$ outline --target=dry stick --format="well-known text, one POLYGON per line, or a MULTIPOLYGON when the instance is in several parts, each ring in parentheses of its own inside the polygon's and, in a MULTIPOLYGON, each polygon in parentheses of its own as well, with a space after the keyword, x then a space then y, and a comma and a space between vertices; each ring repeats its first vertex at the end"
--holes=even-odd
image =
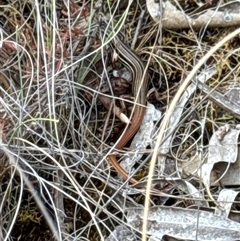
POLYGON ((144 8, 141 12, 140 17, 139 15, 139 20, 137 26, 134 36, 133 41, 132 39, 131 49, 135 49, 135 44, 136 46, 137 39, 139 35, 141 27, 142 27, 142 23, 146 12, 146 7, 144 7, 144 8))
POLYGON ((146 195, 144 209, 143 223, 142 230, 142 241, 146 241, 147 239, 147 229, 148 215, 150 200, 149 195, 150 197, 150 192, 152 184, 152 179, 155 165, 158 153, 158 149, 163 139, 165 130, 167 126, 168 122, 175 107, 181 96, 187 87, 191 80, 199 69, 208 59, 208 58, 212 56, 214 52, 216 52, 221 46, 234 37, 238 34, 240 34, 240 28, 239 28, 233 32, 225 37, 212 48, 206 55, 202 57, 195 67, 194 67, 180 87, 178 92, 176 94, 163 120, 158 136, 152 157, 150 165, 148 182, 147 183, 146 195))

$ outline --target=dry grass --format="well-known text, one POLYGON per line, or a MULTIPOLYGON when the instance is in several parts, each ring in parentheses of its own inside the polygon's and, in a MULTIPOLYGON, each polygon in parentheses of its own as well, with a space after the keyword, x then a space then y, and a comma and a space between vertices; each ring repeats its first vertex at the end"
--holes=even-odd
MULTIPOLYGON (((124 218, 125 204, 133 200, 121 195, 131 189, 126 185, 119 188, 123 183, 110 168, 106 158, 112 150, 111 145, 117 140, 124 125, 110 115, 96 97, 99 91, 112 95, 109 90, 110 82, 106 75, 106 70, 111 64, 111 57, 103 49, 97 29, 97 22, 104 14, 112 21, 121 20, 125 34, 125 42, 132 46, 144 62, 149 62, 148 71, 150 78, 149 89, 153 87, 160 93, 161 100, 159 103, 152 94, 149 99, 164 114, 179 86, 188 73, 202 56, 215 44, 234 29, 208 29, 204 31, 181 30, 175 31, 164 31, 145 14, 142 21, 140 18, 142 11, 141 5, 137 3, 128 6, 124 1, 106 1, 103 14, 101 8, 96 8, 95 1, 88 2, 80 1, 41 1, 10 1, 1 1, 0 56, 0 131, 1 143, 0 158, 0 240, 104 240, 117 225, 126 222, 124 218), (136 31, 138 21, 142 22, 142 27, 136 31), (96 54, 98 61, 93 59, 96 54)), ((228 123, 233 124, 237 123, 234 117, 202 97, 200 91, 196 91, 185 110, 182 121, 174 132, 170 153, 179 163, 201 148, 206 152, 210 137, 217 127, 228 123)), ((220 49, 205 63, 205 67, 215 65, 219 72, 210 80, 209 85, 220 91, 224 91, 233 85, 239 87, 239 58, 238 53, 239 43, 237 36, 220 49)), ((194 1, 181 1, 183 9, 188 12, 195 7, 194 1)), ((144 195, 130 195, 139 204, 144 204, 144 195)), ((137 173, 139 178, 144 177, 147 173, 141 170, 137 173)), ((170 170, 169 176, 174 176, 177 170, 170 170)), ((183 199, 177 205, 188 206, 183 199)), ((168 205, 177 203, 173 199, 168 205)), ((148 163, 143 169, 148 171, 148 163)), ((157 198, 152 202, 159 203, 157 198)))

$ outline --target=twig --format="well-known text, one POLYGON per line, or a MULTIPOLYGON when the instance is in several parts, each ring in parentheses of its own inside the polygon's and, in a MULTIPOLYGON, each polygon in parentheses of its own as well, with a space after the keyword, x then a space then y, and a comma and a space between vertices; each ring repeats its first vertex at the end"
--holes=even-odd
POLYGON ((131 47, 131 49, 134 49, 136 44, 137 39, 141 28, 143 19, 146 12, 146 8, 145 6, 141 13, 139 17, 139 19, 136 29, 132 42, 131 47))

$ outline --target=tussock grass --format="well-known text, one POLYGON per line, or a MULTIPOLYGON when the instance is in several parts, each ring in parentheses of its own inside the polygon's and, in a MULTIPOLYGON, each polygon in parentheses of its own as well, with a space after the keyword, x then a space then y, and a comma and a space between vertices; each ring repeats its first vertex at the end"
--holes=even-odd
MULTIPOLYGON (((189 30, 170 31, 162 32, 160 25, 153 24, 147 15, 142 14, 143 8, 139 3, 127 4, 122 1, 106 1, 103 9, 97 8, 95 1, 14 1, 8 0, 0 5, 1 18, 0 39, 0 138, 1 142, 0 157, 0 240, 104 240, 117 225, 127 223, 124 214, 128 202, 143 204, 144 196, 138 195, 126 196, 125 193, 131 189, 126 185, 111 171, 106 157, 114 149, 110 146, 117 140, 118 132, 124 126, 112 117, 97 99, 97 94, 111 85, 106 73, 112 60, 100 40, 97 21, 105 16, 114 23, 118 22, 124 32, 125 42, 134 49, 144 62, 148 62, 149 88, 155 87, 161 95, 161 101, 157 102, 151 94, 150 101, 164 113, 180 83, 201 57, 223 36, 228 34, 231 29, 208 30, 204 32, 193 32, 189 30), (142 28, 137 27, 140 21, 142 28)), ((178 161, 184 160, 189 153, 194 152, 201 146, 206 151, 209 137, 215 129, 226 122, 235 123, 234 118, 200 97, 197 91, 184 112, 185 121, 175 131, 170 154, 178 161), (195 112, 198 119, 193 122, 191 117, 195 116, 195 112)), ((219 91, 231 84, 240 84, 235 71, 239 68, 238 54, 233 50, 238 48, 238 39, 233 39, 230 43, 226 44, 213 55, 205 65, 210 65, 214 62, 220 71, 211 81, 212 86, 218 85, 219 91)), ((112 95, 112 91, 107 91, 105 95, 112 95)), ((140 176, 146 175, 143 170, 140 176)))

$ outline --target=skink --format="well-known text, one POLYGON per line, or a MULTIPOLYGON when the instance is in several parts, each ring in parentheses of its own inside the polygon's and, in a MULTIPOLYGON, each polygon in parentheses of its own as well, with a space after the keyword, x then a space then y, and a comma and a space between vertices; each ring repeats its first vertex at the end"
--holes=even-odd
MULTIPOLYGON (((116 35, 112 44, 118 49, 119 53, 119 58, 121 62, 129 68, 133 75, 133 79, 132 90, 136 105, 134 105, 132 118, 131 123, 128 127, 126 131, 115 147, 115 148, 119 150, 123 148, 126 144, 135 134, 138 130, 142 122, 145 112, 146 100, 147 90, 148 76, 144 72, 144 65, 137 55, 132 51, 123 43, 118 35, 116 35)), ((130 184, 136 184, 139 182, 133 178, 129 178, 129 176, 123 168, 119 164, 116 155, 110 154, 109 159, 111 164, 115 169, 125 180, 129 179, 130 184)), ((107 34, 114 34, 110 29, 106 29, 106 25, 105 24, 100 27, 105 31, 106 30, 107 34)))

